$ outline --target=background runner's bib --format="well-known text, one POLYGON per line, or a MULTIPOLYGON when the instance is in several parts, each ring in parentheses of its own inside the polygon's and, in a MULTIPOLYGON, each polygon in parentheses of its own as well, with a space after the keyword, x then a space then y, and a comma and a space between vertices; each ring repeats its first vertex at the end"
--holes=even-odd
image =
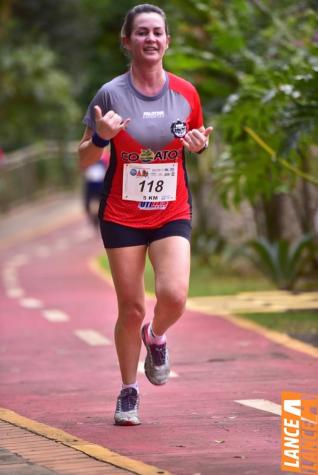
POLYGON ((164 164, 125 164, 123 168, 123 181, 122 198, 126 200, 142 202, 143 201, 175 201, 176 197, 178 167, 178 163, 168 163, 164 164))

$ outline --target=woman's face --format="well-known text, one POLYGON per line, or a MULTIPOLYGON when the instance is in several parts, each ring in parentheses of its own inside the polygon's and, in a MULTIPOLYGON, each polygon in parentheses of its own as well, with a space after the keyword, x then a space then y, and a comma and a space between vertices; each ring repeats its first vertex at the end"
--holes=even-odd
POLYGON ((132 32, 130 38, 125 37, 123 40, 125 48, 130 52, 133 61, 139 63, 144 63, 153 64, 161 61, 168 46, 170 38, 166 35, 165 28, 165 22, 161 15, 154 13, 143 13, 136 16, 134 20, 132 32))

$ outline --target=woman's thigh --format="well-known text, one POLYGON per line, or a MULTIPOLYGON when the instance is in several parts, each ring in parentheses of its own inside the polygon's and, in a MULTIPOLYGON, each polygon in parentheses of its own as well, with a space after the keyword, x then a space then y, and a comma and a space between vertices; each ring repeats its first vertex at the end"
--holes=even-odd
POLYGON ((173 293, 182 294, 187 294, 189 282, 190 270, 190 243, 186 238, 179 236, 171 236, 166 238, 157 240, 152 242, 149 247, 149 256, 154 269, 156 289, 156 293, 164 292, 165 294, 168 291, 173 293))
POLYGON ((106 249, 107 253, 118 301, 119 309, 121 311, 127 307, 135 305, 140 306, 144 306, 145 295, 144 294, 144 271, 147 247, 143 245, 141 246, 134 246, 106 249))

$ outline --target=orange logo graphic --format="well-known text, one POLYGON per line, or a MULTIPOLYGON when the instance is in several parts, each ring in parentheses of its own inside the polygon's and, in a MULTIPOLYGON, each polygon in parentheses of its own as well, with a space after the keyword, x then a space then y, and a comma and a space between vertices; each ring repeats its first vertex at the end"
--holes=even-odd
POLYGON ((318 396, 312 396, 296 392, 282 392, 282 416, 281 429, 282 433, 281 440, 282 446, 281 469, 283 471, 295 472, 303 474, 318 475, 318 396))

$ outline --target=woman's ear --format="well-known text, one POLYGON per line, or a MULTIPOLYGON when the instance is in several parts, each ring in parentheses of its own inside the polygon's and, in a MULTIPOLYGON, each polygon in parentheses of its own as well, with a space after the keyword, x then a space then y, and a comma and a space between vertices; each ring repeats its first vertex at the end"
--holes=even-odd
POLYGON ((130 42, 128 37, 122 37, 121 40, 122 47, 126 50, 130 50, 130 42))

